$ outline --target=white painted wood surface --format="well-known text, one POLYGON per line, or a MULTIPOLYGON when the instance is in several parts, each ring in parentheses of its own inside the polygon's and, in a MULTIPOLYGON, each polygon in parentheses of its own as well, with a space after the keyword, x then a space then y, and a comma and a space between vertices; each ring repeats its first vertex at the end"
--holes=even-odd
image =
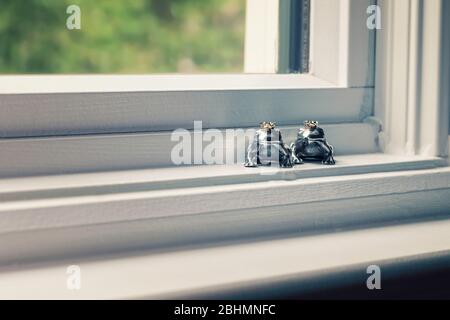
POLYGON ((14 265, 52 259, 72 259, 121 252, 149 249, 158 251, 255 239, 306 235, 310 233, 326 233, 358 227, 395 223, 405 223, 416 220, 442 219, 450 213, 448 169, 398 172, 398 170, 416 169, 439 166, 444 160, 404 159, 381 155, 371 155, 359 159, 361 163, 351 163, 354 157, 339 163, 333 177, 325 176, 313 166, 305 166, 290 175, 258 176, 254 173, 249 175, 240 168, 225 168, 220 172, 197 167, 185 171, 180 168, 130 172, 102 173, 6 180, 1 191, 1 199, 5 205, 1 207, 0 265, 14 265), (374 173, 359 174, 361 170, 374 173), (390 173, 377 171, 395 170, 390 173), (338 176, 345 173, 354 175, 338 176))
POLYGON ((210 91, 280 89, 296 89, 331 88, 336 87, 331 83, 308 74, 205 74, 191 75, 187 74, 179 75, 162 74, 164 75, 0 75, 0 94, 38 94, 61 93, 100 93, 163 92, 186 91, 210 91))
POLYGON ((0 179, 0 201, 3 202, 41 198, 49 198, 95 194, 102 194, 131 192, 217 185, 224 185, 281 180, 292 180, 323 177, 341 176, 355 174, 414 170, 438 168, 446 165, 446 160, 438 158, 414 157, 398 156, 376 153, 369 154, 338 156, 336 166, 325 166, 319 163, 306 163, 290 169, 268 168, 246 168, 242 165, 192 166, 180 166, 180 167, 86 173, 0 179))
MULTIPOLYGON (((193 120, 204 120, 205 126, 219 128, 252 126, 261 121, 269 119, 283 125, 298 123, 310 118, 329 123, 360 121, 373 114, 373 85, 367 81, 371 76, 371 58, 374 47, 365 28, 348 27, 350 11, 359 13, 367 0, 361 1, 336 0, 326 3, 315 13, 328 12, 326 16, 313 18, 313 23, 324 28, 315 27, 319 41, 333 43, 333 48, 318 46, 313 59, 321 70, 317 75, 275 75, 271 74, 197 75, 64 75, 0 76, 0 137, 35 136, 170 130, 181 127, 188 128, 193 120), (323 74, 342 72, 345 81, 337 81, 337 75, 330 81, 323 74), (333 10, 334 3, 338 3, 339 10, 333 10)), ((263 45, 265 52, 276 46, 273 26, 277 24, 275 15, 277 0, 264 0, 266 13, 271 18, 263 19, 270 32, 257 32, 264 36, 263 45)), ((365 12, 360 13, 361 18, 355 22, 357 27, 365 12)), ((265 56, 261 50, 257 50, 259 57, 265 56)), ((256 2, 249 2, 249 6, 256 6, 256 2)))
POLYGON ((340 36, 346 31, 340 29, 340 18, 344 18, 340 14, 340 8, 344 1, 314 0, 312 3, 311 48, 311 73, 319 77, 327 80, 335 84, 339 84, 339 61, 340 57, 339 42, 340 36))
POLYGON ((160 92, 91 93, 40 94, 0 95, 0 138, 13 137, 103 133, 142 132, 168 130, 180 128, 191 129, 195 120, 202 121, 204 128, 232 128, 253 127, 263 121, 274 121, 281 125, 301 125, 305 119, 315 119, 325 123, 359 122, 372 114, 372 103, 366 97, 373 95, 373 89, 367 88, 348 89, 324 88, 322 89, 289 89, 194 91, 160 92))
MULTIPOLYGON (((140 169, 153 167, 174 166, 171 155, 174 146, 178 144, 178 139, 171 141, 172 132, 166 132, 98 135, 82 135, 76 136, 9 139, 0 139, 0 148, 2 155, 0 159, 0 177, 8 177, 34 175, 62 174, 82 172, 140 169)), ((334 146, 337 155, 373 153, 378 151, 377 140, 377 128, 369 123, 347 123, 335 125, 324 125, 329 142, 334 146)), ((245 141, 245 135, 241 133, 242 141, 233 142, 232 136, 223 135, 224 140, 223 147, 224 161, 227 156, 238 155, 240 160, 232 163, 241 163, 245 162, 246 145, 254 134, 249 130, 250 135, 245 141)), ((281 127, 285 143, 289 144, 295 141, 298 129, 303 124, 293 127, 281 127)), ((192 133, 186 133, 182 135, 194 141, 192 133)), ((203 142, 204 148, 212 142, 203 142)))
MULTIPOLYGON (((333 169, 307 166, 271 177, 245 173, 242 169, 228 167, 222 172, 186 170, 182 175, 171 170, 102 173, 33 178, 29 180, 1 179, 0 184, 2 201, 0 205, 0 265, 10 265, 56 259, 75 259, 123 251, 168 248, 270 236, 303 235, 375 224, 447 218, 450 211, 450 168, 429 169, 443 164, 443 160, 423 157, 392 158, 375 155, 361 156, 360 162, 343 162, 333 169)), ((60 85, 55 84, 60 78, 42 78, 42 87, 31 86, 37 79, 16 86, 21 79, 10 78, 12 86, 0 86, 6 94, 0 95, 1 176, 140 168, 167 164, 167 150, 155 151, 155 146, 167 146, 168 132, 148 132, 190 127, 193 120, 203 120, 205 127, 250 126, 261 120, 276 120, 282 125, 297 124, 308 118, 329 122, 359 122, 372 114, 373 88, 333 88, 326 81, 302 77, 265 78, 256 76, 248 78, 217 76, 205 87, 205 79, 189 83, 188 91, 184 91, 186 78, 179 78, 167 89, 168 78, 135 78, 136 82, 122 87, 118 78, 85 78, 88 94, 69 84, 83 81, 83 77, 62 80, 60 85), (143 133, 16 139, 22 136, 137 132, 143 133), (14 90, 28 90, 30 94, 16 95, 14 90), (230 80, 228 88, 221 87, 225 78, 230 80), (310 87, 299 90, 302 81, 310 87)), ((204 286, 222 287, 248 281, 260 281, 297 272, 346 267, 366 258, 362 263, 382 259, 397 259, 416 254, 423 255, 448 250, 448 222, 440 222, 412 225, 344 234, 345 244, 338 234, 322 235, 317 245, 326 261, 307 255, 314 247, 309 241, 292 243, 269 241, 257 249, 243 245, 231 247, 229 252, 222 248, 187 251, 183 253, 151 256, 133 259, 119 259, 88 264, 88 276, 94 285, 83 297, 112 297, 155 296, 178 293, 183 290, 203 290, 204 286), (180 269, 173 269, 176 263, 187 264, 186 272, 194 282, 149 287, 145 281, 176 279, 180 269), (222 258, 248 263, 248 274, 224 272, 223 265, 200 260, 206 256, 220 263, 222 258), (104 284, 116 275, 104 273, 106 269, 132 275, 123 282, 118 282, 121 294, 104 284), (303 265, 294 270, 288 262, 293 252, 303 265), (257 254, 261 248, 270 249, 270 262, 257 254), (218 272, 209 279, 201 268, 206 266, 218 272), (150 273, 154 266, 167 273, 150 273), (263 264, 267 273, 258 273, 263 264), (149 273, 139 273, 141 266, 149 273), (340 245, 337 258, 335 244, 340 245)), ((443 73, 448 43, 443 40, 444 12, 448 12, 448 3, 440 0, 394 1, 380 1, 389 14, 383 13, 383 31, 379 32, 377 64, 376 115, 382 120, 387 148, 405 154, 447 155, 441 146, 447 117, 448 107, 442 107, 448 99, 443 84, 448 84, 448 75, 443 73), (418 23, 424 24, 425 41, 416 34, 418 23), (426 58, 428 63, 418 68, 418 63, 426 58), (431 68, 426 77, 420 68, 431 68)), ((0 274, 0 297, 4 292, 25 296, 46 282, 46 294, 64 297, 71 293, 65 290, 66 269, 59 267, 0 274)), ((377 131, 370 124, 355 124, 351 130, 345 125, 326 127, 336 138, 331 141, 342 153, 377 152, 377 131)), ((349 74, 347 79, 362 79, 359 73, 349 74)))
POLYGON ((246 3, 245 41, 244 62, 244 73, 264 73, 275 74, 278 70, 278 57, 279 35, 279 0, 248 0, 246 3))
MULTIPOLYGON (((293 180, 287 179, 249 183, 216 185, 152 190, 129 190, 117 193, 89 194, 66 194, 59 197, 46 197, 13 201, 7 201, 0 204, 0 213, 2 220, 0 226, 0 233, 17 232, 22 231, 110 223, 144 219, 174 217, 198 214, 210 214, 216 212, 237 211, 244 212, 250 209, 271 207, 274 215, 278 213, 277 206, 297 205, 309 203, 322 203, 328 201, 343 199, 358 199, 364 197, 379 197, 384 195, 423 192, 443 189, 450 193, 450 169, 446 168, 436 169, 385 173, 373 173, 358 175, 310 178, 293 180)), ((448 212, 450 205, 441 204, 442 213, 448 212)))
POLYGON ((51 265, 0 273, 0 299, 107 299, 185 297, 203 292, 231 288, 248 287, 253 284, 289 278, 295 280, 320 274, 329 274, 340 270, 359 269, 364 275, 369 265, 376 264, 394 263, 445 254, 450 253, 450 221, 433 222, 381 228, 307 237, 257 242, 253 243, 165 253, 118 257, 93 261, 73 260, 51 265), (81 271, 81 290, 68 290, 66 285, 67 279, 66 268, 72 264, 80 265, 81 271))
POLYGON ((383 123, 383 133, 380 140, 382 148, 388 153, 405 154, 418 154, 447 157, 447 142, 448 122, 444 119, 448 118, 450 77, 449 67, 450 47, 450 38, 448 38, 450 6, 447 1, 437 0, 424 0, 403 1, 381 0, 379 4, 382 10, 384 28, 377 33, 377 74, 375 100, 375 114, 383 123))
POLYGON ((371 5, 371 0, 313 0, 312 4, 311 47, 311 74, 342 87, 374 87, 375 52, 375 31, 368 29, 366 23, 368 16, 366 10, 371 5))

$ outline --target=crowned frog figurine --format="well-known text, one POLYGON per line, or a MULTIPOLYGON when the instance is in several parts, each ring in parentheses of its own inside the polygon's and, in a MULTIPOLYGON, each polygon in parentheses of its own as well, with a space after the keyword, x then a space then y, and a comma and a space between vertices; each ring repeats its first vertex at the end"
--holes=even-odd
POLYGON ((247 167, 270 166, 276 164, 283 168, 292 168, 293 166, 292 151, 284 144, 280 130, 276 129, 276 124, 273 122, 262 122, 247 150, 247 155, 245 165, 247 167))
POLYGON ((319 123, 316 121, 304 121, 304 127, 299 130, 296 142, 291 144, 292 156, 295 164, 301 164, 305 160, 320 161, 324 164, 329 165, 333 165, 335 164, 333 147, 326 141, 324 130, 319 127, 319 123))

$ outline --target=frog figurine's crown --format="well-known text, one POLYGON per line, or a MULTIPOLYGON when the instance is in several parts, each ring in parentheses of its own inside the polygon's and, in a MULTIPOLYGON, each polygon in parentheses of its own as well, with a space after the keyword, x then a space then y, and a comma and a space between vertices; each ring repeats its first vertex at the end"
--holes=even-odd
POLYGON ((260 123, 260 128, 263 129, 274 129, 276 127, 276 123, 274 122, 267 122, 265 121, 260 123))
POLYGON ((309 126, 313 126, 318 127, 319 123, 320 122, 316 121, 306 120, 305 122, 304 120, 304 125, 307 126, 307 125, 309 126))

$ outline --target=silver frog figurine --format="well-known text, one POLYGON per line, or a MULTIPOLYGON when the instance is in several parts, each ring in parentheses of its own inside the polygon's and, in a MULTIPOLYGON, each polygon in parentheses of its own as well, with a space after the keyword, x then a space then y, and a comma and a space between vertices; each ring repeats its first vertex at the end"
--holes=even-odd
POLYGON ((281 133, 276 127, 275 122, 262 122, 253 139, 248 148, 245 165, 247 167, 270 166, 276 164, 283 168, 292 168, 294 164, 292 157, 292 151, 284 144, 281 133))
POLYGON ((292 155, 295 164, 302 164, 304 160, 322 161, 323 164, 330 165, 335 165, 334 154, 334 149, 332 145, 328 144, 327 139, 326 141, 324 130, 318 126, 320 124, 316 121, 304 121, 304 127, 299 130, 296 142, 291 144, 292 155))

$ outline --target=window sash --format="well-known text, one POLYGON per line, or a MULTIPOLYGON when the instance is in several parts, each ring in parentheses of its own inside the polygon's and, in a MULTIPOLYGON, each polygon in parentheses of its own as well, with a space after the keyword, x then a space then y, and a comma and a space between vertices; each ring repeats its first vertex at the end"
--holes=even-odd
MULTIPOLYGON (((335 64, 329 74, 338 74, 337 78, 333 79, 313 68, 323 59, 330 60, 326 56, 318 54, 318 40, 311 39, 313 65, 310 74, 294 75, 253 74, 229 75, 206 75, 90 76, 66 76, 62 75, 42 76, 0 76, 0 136, 4 138, 81 134, 133 132, 171 130, 182 127, 190 129, 194 120, 203 120, 205 127, 225 128, 253 126, 262 120, 276 121, 281 125, 297 125, 307 119, 315 119, 324 123, 343 122, 360 122, 373 115, 373 85, 370 81, 374 66, 372 62, 335 64)), ((348 27, 351 12, 363 9, 370 1, 338 0, 340 14, 332 15, 333 22, 328 21, 329 16, 317 16, 318 12, 328 12, 334 8, 322 7, 322 0, 313 0, 312 28, 317 31, 319 25, 324 25, 330 36, 339 39, 351 39, 336 47, 327 47, 323 52, 337 53, 338 61, 349 61, 351 56, 362 54, 358 43, 365 43, 363 51, 370 56, 375 49, 363 18, 364 28, 348 27), (343 26, 339 28, 330 28, 335 25, 343 26)))

